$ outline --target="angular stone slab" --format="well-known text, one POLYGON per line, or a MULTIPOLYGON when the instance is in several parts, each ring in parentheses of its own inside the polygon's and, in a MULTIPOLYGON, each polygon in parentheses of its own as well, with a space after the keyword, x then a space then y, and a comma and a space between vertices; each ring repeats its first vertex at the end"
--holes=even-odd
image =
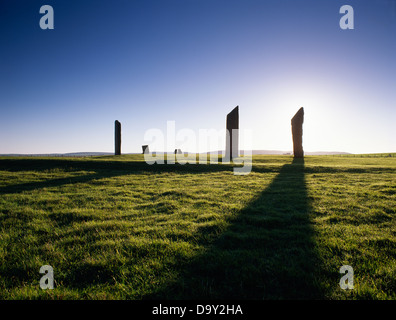
POLYGON ((226 158, 231 160, 235 157, 239 157, 239 132, 238 134, 239 126, 239 106, 237 106, 226 116, 226 147, 225 154, 226 158))
POLYGON ((146 154, 150 153, 149 148, 149 146, 147 145, 142 145, 142 154, 148 153, 146 154))
POLYGON ((294 116, 291 120, 292 133, 293 145, 293 150, 294 158, 303 158, 304 156, 303 146, 302 142, 303 130, 304 115, 304 111, 303 107, 301 107, 294 116))
POLYGON ((115 155, 121 155, 121 124, 117 119, 115 122, 115 155))

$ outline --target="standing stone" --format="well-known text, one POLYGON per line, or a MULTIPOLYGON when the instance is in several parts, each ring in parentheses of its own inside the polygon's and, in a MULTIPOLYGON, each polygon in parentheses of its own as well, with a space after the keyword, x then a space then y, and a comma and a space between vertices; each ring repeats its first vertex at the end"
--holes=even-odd
POLYGON ((226 120, 226 159, 230 159, 231 160, 235 157, 239 157, 239 132, 238 134, 239 126, 239 106, 237 106, 227 115, 226 120), (234 131, 235 129, 234 134, 233 133, 233 129, 234 131))
POLYGON ((115 122, 115 155, 121 155, 121 124, 117 119, 115 122))
POLYGON ((302 106, 291 120, 292 133, 293 143, 293 150, 294 158, 303 158, 304 156, 302 141, 303 129, 304 114, 304 110, 302 106))
POLYGON ((151 151, 149 151, 149 146, 147 145, 143 145, 142 148, 142 154, 148 153, 147 154, 151 151))
POLYGON ((175 149, 174 152, 174 154, 182 154, 182 153, 181 149, 175 149))

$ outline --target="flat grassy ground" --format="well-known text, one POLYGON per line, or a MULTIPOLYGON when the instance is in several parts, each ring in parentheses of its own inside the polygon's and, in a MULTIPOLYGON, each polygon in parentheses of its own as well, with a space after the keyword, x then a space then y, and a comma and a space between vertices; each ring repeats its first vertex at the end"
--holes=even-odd
POLYGON ((289 156, 254 156, 252 173, 244 176, 233 175, 232 165, 146 165, 142 155, 127 155, 85 158, 0 158, 0 299, 208 299, 212 298, 261 299, 396 299, 396 157, 307 156, 304 161, 295 161, 289 156), (41 290, 39 268, 49 264, 54 268, 55 290, 41 290), (342 276, 338 271, 342 265, 352 265, 354 273, 354 290, 342 290, 338 284, 342 276))

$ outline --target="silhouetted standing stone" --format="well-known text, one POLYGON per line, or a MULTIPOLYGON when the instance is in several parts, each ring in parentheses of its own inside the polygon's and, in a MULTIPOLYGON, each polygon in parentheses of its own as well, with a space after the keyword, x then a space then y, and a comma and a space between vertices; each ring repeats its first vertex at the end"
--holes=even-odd
POLYGON ((147 153, 148 155, 149 151, 149 146, 147 145, 143 145, 142 148, 142 154, 143 154, 147 153))
POLYGON ((121 155, 121 124, 117 119, 115 122, 115 155, 121 155))
POLYGON ((238 134, 239 126, 239 106, 237 106, 227 115, 226 120, 226 151, 225 156, 226 154, 226 159, 230 159, 231 160, 235 157, 239 157, 239 132, 238 134), (233 130, 237 130, 233 133, 233 130))
POLYGON ((304 156, 302 141, 303 129, 304 114, 304 110, 302 106, 291 120, 292 131, 293 145, 293 150, 294 158, 303 158, 304 156))
POLYGON ((174 154, 182 154, 182 153, 181 149, 175 149, 174 152, 174 154))

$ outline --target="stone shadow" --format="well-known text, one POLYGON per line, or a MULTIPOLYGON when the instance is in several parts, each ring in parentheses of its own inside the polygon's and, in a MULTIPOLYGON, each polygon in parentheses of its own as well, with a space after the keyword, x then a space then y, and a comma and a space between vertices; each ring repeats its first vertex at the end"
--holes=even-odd
POLYGON ((156 164, 150 165, 143 161, 129 161, 93 160, 83 160, 79 159, 75 160, 55 159, 0 159, 0 171, 18 172, 29 171, 51 173, 51 169, 56 174, 61 174, 76 173, 82 171, 89 171, 85 173, 63 178, 50 178, 35 182, 20 183, 18 182, 0 187, 0 194, 11 194, 34 190, 49 187, 56 187, 69 184, 84 183, 97 179, 108 178, 125 175, 147 173, 153 174, 166 172, 170 172, 191 174, 192 173, 197 174, 211 172, 227 171, 233 172, 234 165, 228 164, 177 164, 156 164))
MULTIPOLYGON (((210 243, 206 243, 202 240, 200 244, 208 248, 205 253, 180 266, 178 278, 145 297, 145 299, 250 299, 254 300, 265 299, 319 299, 323 297, 323 293, 314 275, 319 273, 319 258, 315 251, 314 231, 310 219, 311 208, 308 197, 304 174, 304 159, 294 159, 292 163, 282 166, 279 173, 268 187, 264 190, 230 221, 230 226, 222 235, 210 243)), ((203 240, 209 237, 199 236, 203 240)))
POLYGON ((49 187, 56 187, 69 184, 84 183, 97 179, 108 178, 131 174, 139 174, 145 172, 157 173, 166 172, 184 172, 189 173, 193 172, 200 173, 215 171, 231 171, 233 167, 226 165, 219 166, 207 165, 182 165, 178 164, 170 165, 165 164, 159 165, 149 165, 142 161, 111 161, 91 160, 37 159, 0 159, 0 171, 18 172, 29 171, 49 173, 53 170, 54 174, 74 174, 81 171, 87 171, 89 172, 63 178, 50 178, 35 182, 20 183, 16 180, 15 183, 0 187, 0 194, 11 194, 34 190, 49 187))

